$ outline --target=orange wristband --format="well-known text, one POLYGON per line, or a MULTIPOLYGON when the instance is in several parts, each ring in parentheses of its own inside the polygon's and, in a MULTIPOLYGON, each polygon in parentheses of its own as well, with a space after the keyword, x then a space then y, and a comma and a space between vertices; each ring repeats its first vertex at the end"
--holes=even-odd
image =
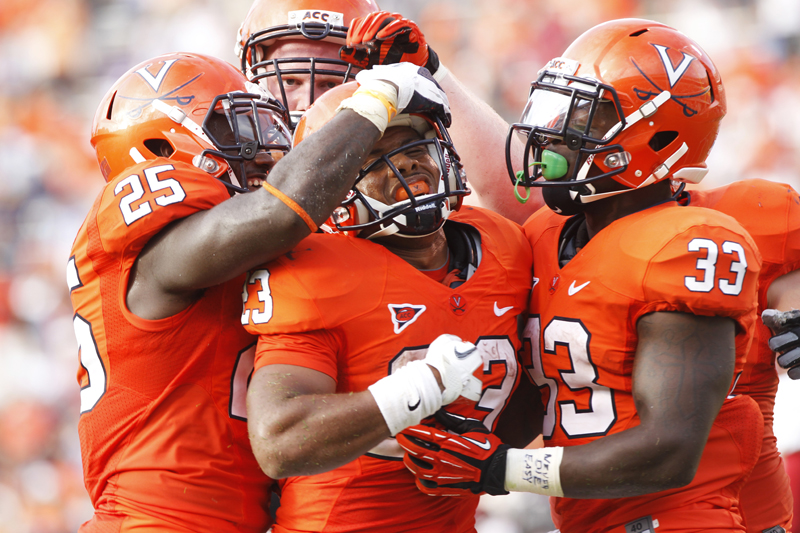
POLYGON ((269 184, 268 182, 264 181, 261 185, 274 196, 283 202, 288 207, 294 211, 307 225, 313 234, 317 229, 317 226, 312 219, 302 207, 293 200, 277 189, 269 184))

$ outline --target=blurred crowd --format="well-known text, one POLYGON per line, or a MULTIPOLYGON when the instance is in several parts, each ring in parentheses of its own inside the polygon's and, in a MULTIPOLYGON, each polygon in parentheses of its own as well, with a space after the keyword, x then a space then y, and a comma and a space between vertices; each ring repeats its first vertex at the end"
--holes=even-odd
MULTIPOLYGON (((64 271, 72 240, 103 183, 89 140, 91 120, 102 95, 128 67, 160 53, 182 50, 207 53, 235 62, 233 46, 238 26, 249 8, 250 0, 1 0, 0 11, 0 368, 0 533, 58 533, 74 531, 92 512, 83 486, 77 429, 79 390, 76 378, 78 358, 64 271)), ((490 103, 505 119, 514 122, 526 101, 529 83, 546 61, 558 55, 579 33, 606 19, 634 16, 659 20, 687 33, 704 47, 721 70, 728 97, 728 113, 709 163, 711 170, 702 186, 712 187, 740 179, 758 177, 800 186, 800 106, 800 3, 795 0, 675 0, 669 3, 652 0, 395 0, 379 2, 384 9, 400 12, 417 21, 440 58, 470 89, 490 103)), ((480 507, 479 530, 512 533, 547 531, 549 524, 547 499, 529 494, 488 500, 480 507)), ((789 435, 778 444, 785 453, 800 450, 800 429, 787 425, 793 415, 776 416, 776 431, 789 435)))

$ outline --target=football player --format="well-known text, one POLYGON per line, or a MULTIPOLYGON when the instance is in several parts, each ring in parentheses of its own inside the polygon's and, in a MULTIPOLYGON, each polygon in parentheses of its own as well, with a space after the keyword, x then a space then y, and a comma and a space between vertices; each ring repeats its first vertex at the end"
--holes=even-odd
MULTIPOLYGON (((248 392, 248 416, 253 450, 265 473, 280 480, 281 504, 273 530, 277 533, 308 531, 328 532, 473 531, 478 496, 444 500, 427 497, 416 489, 414 478, 402 464, 402 451, 392 436, 444 408, 437 416, 493 430, 517 383, 518 315, 526 309, 531 282, 531 250, 518 225, 485 209, 459 206, 465 191, 459 157, 440 117, 427 112, 395 116, 382 139, 373 145, 349 198, 334 211, 328 226, 333 235, 312 235, 280 259, 250 272, 243 322, 251 333, 259 334, 255 368, 248 392)), ((346 84, 322 95, 302 118, 294 135, 301 148, 339 107, 353 106, 353 84, 346 84)), ((356 75, 360 83, 387 67, 379 66, 356 75)))
MULTIPOLYGON (((531 212, 543 204, 537 191, 524 206, 515 199, 504 172, 504 146, 508 125, 491 107, 474 95, 442 64, 416 24, 396 13, 381 12, 374 0, 255 0, 239 31, 237 45, 242 70, 250 79, 266 85, 272 93, 282 99, 296 121, 314 100, 327 90, 350 79, 358 69, 401 62, 410 62, 427 68, 446 91, 453 109, 452 139, 462 150, 462 163, 474 188, 469 202, 485 206, 521 224, 531 212), (506 194, 493 194, 496 188, 506 194)), ((509 154, 516 166, 520 164, 522 143, 514 136, 509 154)))
MULTIPOLYGON (((79 426, 85 480, 96 514, 80 531, 263 532, 270 526, 268 506, 272 481, 261 472, 250 449, 246 425, 245 390, 253 365, 255 338, 246 333, 240 321, 245 270, 284 253, 324 221, 349 190, 371 144, 381 135, 374 122, 349 109, 337 114, 327 128, 286 156, 290 143, 285 110, 226 62, 202 55, 177 53, 160 56, 133 67, 114 84, 100 104, 94 121, 91 139, 107 184, 94 203, 73 244, 67 274, 80 353, 81 416, 79 426)), ((416 75, 409 73, 379 96, 363 95, 361 107, 386 114, 399 107, 398 93, 412 93, 416 75)))
POLYGON ((737 391, 735 378, 741 371, 755 324, 760 256, 752 239, 737 221, 715 210, 679 206, 673 197, 670 180, 697 183, 707 172, 705 161, 726 110, 724 90, 716 67, 697 44, 670 27, 652 21, 626 19, 604 23, 587 31, 542 70, 535 81, 521 123, 513 128, 526 136, 525 164, 516 181, 541 188, 550 210, 540 210, 527 221, 524 228, 533 249, 535 277, 525 335, 534 347, 528 371, 542 392, 545 409, 543 432, 545 448, 534 450, 508 448, 487 433, 483 450, 457 436, 421 426, 407 429, 397 439, 407 451, 405 462, 418 478, 419 488, 431 494, 527 491, 552 496, 553 521, 562 532, 685 531, 690 530, 745 531, 738 507, 739 489, 758 459, 764 422, 755 400, 737 391))
MULTIPOLYGON (((678 201, 684 205, 712 208, 735 218, 752 236, 762 257, 762 268, 759 278, 758 311, 760 315, 766 310, 781 310, 787 312, 800 307, 800 298, 798 278, 800 266, 800 197, 790 186, 761 180, 745 180, 711 190, 694 190, 681 193, 678 201)), ((791 530, 793 499, 789 481, 773 430, 773 412, 779 379, 776 367, 776 355, 770 347, 771 330, 760 320, 756 323, 756 334, 737 382, 735 392, 750 395, 758 404, 764 418, 764 434, 759 460, 741 492, 740 503, 748 532, 755 533, 763 532, 780 533, 791 530)), ((778 362, 789 368, 794 363, 789 352, 785 362, 783 356, 777 358, 778 362)), ((765 320, 769 321, 774 311, 766 311, 765 320)), ((783 333, 785 328, 775 322, 774 327, 783 333)))

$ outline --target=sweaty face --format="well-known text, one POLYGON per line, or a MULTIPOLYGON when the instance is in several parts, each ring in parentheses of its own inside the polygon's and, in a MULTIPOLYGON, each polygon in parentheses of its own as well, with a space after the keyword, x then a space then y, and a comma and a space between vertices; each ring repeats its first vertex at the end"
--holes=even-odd
MULTIPOLYGON (((391 205, 408 199, 409 195, 393 171, 382 157, 397 149, 422 138, 414 129, 404 126, 388 128, 382 139, 375 144, 363 168, 369 171, 357 184, 357 188, 364 194, 387 205, 391 205)), ((438 192, 439 168, 424 144, 402 150, 388 158, 403 178, 414 196, 438 192)))
MULTIPOLYGON (((335 43, 302 39, 298 40, 281 40, 266 49, 263 59, 315 58, 325 60, 336 60, 337 64, 325 61, 315 63, 314 83, 311 85, 310 61, 284 62, 279 63, 280 76, 286 97, 286 105, 290 112, 302 112, 308 109, 312 102, 325 92, 343 83, 343 75, 347 70, 347 66, 339 63, 339 45, 335 43)), ((280 83, 277 76, 271 75, 260 80, 277 99, 282 97, 280 83)), ((266 72, 274 72, 275 68, 271 65, 266 68, 266 72)))

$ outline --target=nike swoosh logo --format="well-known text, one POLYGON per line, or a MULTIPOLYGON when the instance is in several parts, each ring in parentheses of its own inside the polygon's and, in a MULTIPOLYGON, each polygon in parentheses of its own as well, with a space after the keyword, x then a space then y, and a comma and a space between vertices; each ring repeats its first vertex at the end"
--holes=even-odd
POLYGON ((460 351, 456 348, 454 348, 454 352, 458 359, 463 359, 465 358, 472 353, 478 348, 474 347, 473 347, 463 352, 460 351))
POLYGON ((496 301, 494 303, 494 311, 495 315, 499 317, 502 316, 514 307, 513 305, 507 307, 499 308, 496 301))
POLYGON ((480 442, 465 436, 462 436, 463 439, 474 444, 475 445, 484 450, 490 450, 491 446, 491 445, 487 438, 487 440, 483 442, 480 442))
POLYGON ((575 282, 574 279, 568 289, 568 295, 571 296, 575 294, 581 290, 585 287, 590 284, 590 280, 580 285, 576 286, 575 287, 575 282))
POLYGON ((418 399, 417 403, 413 405, 407 404, 409 411, 414 411, 420 406, 421 402, 421 398, 418 398, 418 399))

